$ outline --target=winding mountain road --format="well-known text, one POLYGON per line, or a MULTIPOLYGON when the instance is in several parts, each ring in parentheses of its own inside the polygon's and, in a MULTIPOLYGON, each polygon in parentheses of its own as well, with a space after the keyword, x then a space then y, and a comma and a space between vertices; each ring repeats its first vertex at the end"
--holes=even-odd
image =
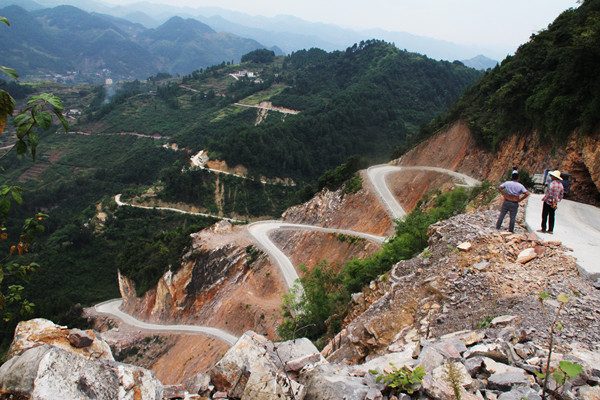
POLYGON ((291 288, 299 277, 295 268, 289 258, 272 242, 268 236, 269 232, 279 229, 308 230, 318 231, 330 233, 339 233, 347 235, 359 237, 379 243, 383 243, 386 237, 377 236, 360 232, 340 229, 325 228, 316 226, 308 225, 287 223, 280 221, 260 221, 249 225, 248 229, 251 234, 259 245, 260 248, 272 257, 282 272, 283 276, 288 288, 291 288))
POLYGON ((97 312, 103 314, 119 319, 124 323, 138 329, 154 333, 172 333, 195 334, 200 334, 212 337, 220 340, 232 346, 239 338, 228 332, 217 328, 195 325, 165 325, 145 322, 137 319, 126 313, 120 310, 123 300, 121 299, 113 299, 93 306, 97 312))
POLYGON ((417 167, 395 166, 384 164, 372 166, 367 169, 367 175, 374 187, 380 200, 386 207, 394 219, 402 218, 407 214, 404 210, 390 190, 385 180, 388 174, 401 171, 432 171, 450 175, 463 181, 465 186, 475 186, 481 182, 467 175, 450 170, 436 167, 422 166, 417 167))
MULTIPOLYGON (((563 201, 557 214, 557 224, 554 237, 544 235, 544 239, 554 238, 562 241, 566 245, 573 248, 580 262, 586 263, 586 268, 590 268, 589 262, 598 265, 597 261, 600 257, 600 209, 575 202, 563 201), (582 226, 584 227, 587 237, 583 241, 581 236, 582 226), (580 248, 578 242, 585 242, 586 246, 580 248), (590 248, 591 256, 586 255, 590 248)), ((261 221, 248 225, 248 230, 260 248, 268 254, 280 269, 288 287, 292 287, 299 277, 295 268, 290 259, 269 239, 269 233, 274 230, 283 229, 295 230, 300 229, 343 234, 360 237, 380 243, 384 242, 386 238, 359 232, 308 225, 287 223, 280 221, 261 221)), ((371 166, 367 171, 367 177, 372 184, 380 200, 386 207, 394 219, 401 218, 406 214, 386 184, 386 175, 400 171, 432 171, 448 174, 462 181, 464 186, 474 186, 480 182, 475 179, 457 172, 435 167, 403 167, 387 165, 371 166)), ((208 335, 232 345, 238 338, 228 332, 213 327, 185 325, 164 325, 147 323, 136 319, 120 310, 121 298, 96 305, 97 311, 117 318, 127 324, 139 329, 163 333, 185 333, 208 335)), ((529 199, 526 211, 526 219, 530 230, 535 230, 541 214, 541 203, 535 194, 529 199)), ((115 198, 117 205, 125 205, 118 194, 115 198)), ((189 212, 177 209, 157 208, 184 213, 189 212)), ((134 206, 149 209, 154 207, 134 206)), ((597 272, 591 271, 600 275, 600 265, 597 272)))
POLYGON ((137 208, 152 210, 164 210, 169 211, 186 214, 196 215, 200 216, 216 218, 226 220, 232 222, 244 222, 246 221, 235 220, 237 219, 228 218, 210 214, 202 213, 187 211, 175 208, 167 207, 155 207, 136 205, 128 203, 122 202, 120 198, 121 194, 118 194, 114 196, 115 202, 118 206, 127 206, 137 208))
MULTIPOLYGON (((304 230, 311 230, 332 233, 338 233, 359 237, 379 243, 383 243, 386 238, 361 232, 308 225, 288 223, 281 221, 260 221, 248 225, 248 230, 261 249, 271 256, 276 265, 280 268, 287 286, 291 288, 299 278, 296 270, 290 259, 272 242, 268 235, 272 231, 277 229, 304 230)), ((141 330, 162 333, 181 333, 206 335, 223 341, 231 345, 237 341, 237 337, 221 329, 206 326, 192 325, 166 325, 149 323, 139 320, 120 310, 122 299, 114 299, 94 306, 97 312, 117 318, 126 324, 141 330)), ((388 174, 399 171, 424 170, 445 173, 460 179, 468 186, 473 186, 479 182, 468 176, 453 171, 435 167, 402 167, 386 165, 378 165, 368 168, 367 175, 374 187, 378 197, 388 209, 393 218, 401 218, 406 214, 387 186, 385 179, 388 174)), ((156 209, 215 217, 207 214, 196 213, 168 207, 153 207, 134 205, 122 202, 119 195, 115 195, 115 203, 120 206, 129 206, 147 209, 156 209)), ((230 221, 238 221, 225 218, 230 221)))

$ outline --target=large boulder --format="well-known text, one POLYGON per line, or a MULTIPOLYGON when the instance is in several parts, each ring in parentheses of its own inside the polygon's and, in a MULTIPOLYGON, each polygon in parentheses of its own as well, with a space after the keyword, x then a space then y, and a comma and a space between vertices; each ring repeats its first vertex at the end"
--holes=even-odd
MULTIPOLYGON (((293 393, 294 397, 299 400, 304 399, 304 388, 296 382, 292 380, 284 373, 284 363, 278 351, 278 347, 263 336, 249 330, 232 346, 217 364, 209 372, 212 383, 217 390, 228 393, 230 397, 234 397, 258 399, 279 399, 282 394, 293 393)), ((301 340, 298 350, 294 348, 293 343, 281 344, 283 359, 290 361, 297 356, 302 356, 306 354, 304 348, 306 343, 301 340)), ((308 352, 313 351, 311 347, 308 352)))
POLYGON ((114 361, 110 346, 95 332, 91 330, 84 331, 77 329, 69 329, 63 326, 57 325, 46 319, 39 318, 26 321, 22 321, 16 326, 14 337, 8 352, 8 358, 21 354, 25 351, 32 348, 48 344, 79 355, 89 358, 94 358, 105 359, 114 361))
POLYGON ((159 400, 163 398, 163 386, 156 378, 152 372, 142 368, 103 359, 90 359, 50 345, 43 345, 26 350, 20 355, 13 357, 0 367, 0 392, 16 398, 26 398, 32 400, 66 399, 73 400, 86 400, 90 399, 103 400, 123 400, 127 399, 146 400, 159 400))
POLYGON ((363 400, 369 392, 371 388, 375 387, 375 378, 371 375, 353 374, 349 367, 343 364, 320 363, 300 372, 299 381, 306 386, 306 400, 338 400, 341 398, 348 400, 363 400))

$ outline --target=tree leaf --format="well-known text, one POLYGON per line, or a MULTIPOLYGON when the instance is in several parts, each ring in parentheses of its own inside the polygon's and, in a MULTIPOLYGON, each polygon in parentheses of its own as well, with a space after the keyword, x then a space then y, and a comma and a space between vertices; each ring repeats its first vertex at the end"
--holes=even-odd
POLYGON ((52 115, 47 111, 42 111, 35 115, 35 119, 37 123, 42 129, 46 130, 51 128, 52 124, 52 115))
POLYGON ((583 369, 581 365, 567 361, 564 360, 559 362, 559 366, 561 370, 562 370, 570 377, 568 378, 573 378, 582 373, 583 369))
POLYGON ((553 376, 556 381, 558 385, 558 386, 562 386, 564 384, 565 380, 565 374, 562 370, 558 369, 557 369, 553 372, 553 376))
POLYGON ((0 22, 1 22, 7 25, 8 26, 10 26, 9 20, 7 18, 3 17, 0 16, 0 22))
POLYGON ((557 300, 562 303, 567 303, 569 300, 569 296, 567 294, 563 293, 562 293, 558 295, 557 300))
POLYGON ((540 300, 545 300, 549 298, 550 296, 549 294, 544 292, 540 292, 539 297, 540 300))
POLYGON ((5 197, 4 198, 0 198, 0 217, 4 218, 8 213, 9 212, 11 207, 11 203, 9 199, 5 197))
POLYGON ((18 73, 14 69, 3 66, 0 66, 0 70, 7 74, 8 75, 12 78, 16 79, 19 77, 18 73))
POLYGON ((31 122, 20 125, 19 125, 17 129, 17 135, 18 139, 23 139, 29 132, 33 124, 31 122))
POLYGON ((27 151, 27 146, 25 142, 21 140, 18 140, 15 144, 17 152, 17 155, 24 155, 27 151))
POLYGON ((19 192, 15 190, 11 191, 11 193, 14 200, 15 200, 20 206, 23 202, 22 198, 19 192))
POLYGON ((24 124, 31 120, 31 116, 27 113, 23 112, 21 113, 19 113, 14 119, 14 125, 19 126, 24 124))
POLYGON ((54 110, 54 112, 60 121, 66 133, 67 131, 68 133, 68 124, 62 113, 56 110, 54 110))
POLYGON ((62 111, 63 107, 61 99, 49 93, 42 93, 39 97, 53 106, 55 110, 62 111))
POLYGON ((14 108, 15 104, 14 100, 9 93, 3 90, 0 90, 0 134, 4 131, 8 115, 12 115, 14 108))

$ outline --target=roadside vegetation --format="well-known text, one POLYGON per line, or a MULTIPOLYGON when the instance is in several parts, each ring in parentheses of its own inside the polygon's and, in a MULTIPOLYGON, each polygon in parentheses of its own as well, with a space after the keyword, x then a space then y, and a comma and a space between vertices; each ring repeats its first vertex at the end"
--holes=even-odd
POLYGON ((467 121, 474 135, 481 145, 493 151, 504 138, 511 134, 537 132, 541 141, 551 140, 561 144, 576 128, 582 134, 591 134, 600 122, 600 76, 595 72, 600 62, 600 0, 585 0, 577 8, 565 11, 546 29, 532 35, 530 41, 520 46, 515 54, 506 58, 502 63, 486 73, 480 81, 472 87, 443 115, 421 129, 421 137, 426 137, 445 125, 461 119, 467 121))
POLYGON ((299 280, 305 291, 293 289, 284 298, 282 306, 284 319, 278 331, 282 338, 289 339, 304 336, 309 338, 321 347, 338 333, 349 310, 350 295, 360 291, 374 279, 389 272, 398 261, 412 258, 427 248, 427 228, 432 224, 463 212, 469 203, 481 204, 490 201, 496 193, 494 188, 489 183, 485 182, 470 189, 460 188, 444 193, 430 193, 424 200, 419 202, 413 211, 402 220, 397 220, 394 236, 384 244, 383 249, 369 258, 361 259, 356 258, 347 262, 342 266, 335 266, 323 261, 310 272, 304 267, 304 276, 299 280))

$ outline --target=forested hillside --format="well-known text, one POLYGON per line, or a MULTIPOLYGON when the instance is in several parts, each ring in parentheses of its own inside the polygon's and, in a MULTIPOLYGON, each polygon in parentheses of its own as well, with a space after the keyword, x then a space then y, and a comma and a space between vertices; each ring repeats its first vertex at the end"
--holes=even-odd
POLYGON ((124 130, 172 136, 172 140, 193 150, 208 149, 213 157, 224 160, 230 165, 242 164, 254 173, 269 177, 290 177, 300 182, 314 180, 324 172, 346 161, 349 156, 357 154, 372 159, 387 159, 395 146, 401 146, 412 133, 443 111, 481 76, 480 72, 466 67, 459 62, 438 62, 421 55, 399 50, 392 45, 381 41, 366 41, 342 51, 330 53, 317 49, 299 51, 287 57, 278 57, 271 62, 247 62, 241 65, 222 65, 195 72, 182 78, 161 83, 154 98, 140 91, 118 94, 110 104, 100 105, 104 95, 98 92, 98 107, 89 109, 79 126, 86 131, 91 123, 105 132, 124 130), (257 111, 233 104, 239 102, 253 106, 262 101, 270 101, 273 105, 299 111, 295 116, 270 112, 259 124, 255 124, 257 111), (230 75, 243 69, 250 71, 255 77, 234 78, 230 75))
POLYGON ((589 134, 600 123, 600 75, 597 70, 600 63, 600 0, 585 0, 578 8, 565 11, 545 30, 533 35, 530 41, 522 45, 514 55, 506 58, 501 64, 489 72, 459 100, 449 112, 423 133, 431 132, 447 123, 461 119, 468 121, 471 130, 482 145, 491 150, 496 149, 499 142, 511 134, 537 132, 541 139, 554 139, 559 141, 567 137, 574 129, 579 128, 582 134, 589 134))
MULTIPOLYGON (((179 78, 162 73, 143 81, 137 80, 100 86, 85 85, 70 87, 43 83, 8 86, 21 105, 26 95, 48 90, 62 97, 70 122, 69 132, 42 134, 36 162, 11 156, 5 159, 5 179, 23 186, 24 207, 16 209, 8 223, 18 229, 16 222, 35 212, 47 212, 46 230, 26 257, 42 266, 26 290, 28 298, 36 304, 36 315, 73 325, 70 309, 78 303, 86 305, 117 295, 116 268, 135 278, 142 292, 169 268, 177 269, 177 262, 189 242, 189 233, 212 224, 216 219, 116 207, 113 197, 120 192, 127 202, 141 203, 151 197, 208 213, 233 216, 242 219, 278 217, 284 209, 312 195, 312 188, 300 190, 305 183, 316 182, 314 187, 336 187, 370 161, 387 159, 394 146, 402 145, 409 135, 449 106, 481 73, 457 63, 437 62, 420 55, 398 50, 392 44, 368 40, 341 52, 328 53, 314 48, 284 57, 262 49, 245 54, 243 64, 221 63, 179 78), (247 168, 246 178, 216 174, 200 168, 190 168, 190 156, 201 150, 208 150, 210 157, 247 168), (270 179, 266 185, 259 178, 292 178, 298 185, 283 184, 292 181, 270 179), (267 103, 267 109, 254 108, 267 103)), ((354 179, 351 188, 360 188, 360 179, 354 179)))
POLYGON ((288 87, 271 99, 275 105, 302 111, 299 115, 286 119, 285 123, 275 122, 232 130, 212 140, 208 147, 230 162, 243 164, 267 176, 277 173, 296 178, 315 178, 326 170, 342 163, 351 155, 357 154, 371 158, 388 158, 393 147, 403 144, 407 136, 416 131, 420 125, 447 109, 462 92, 479 78, 480 73, 459 63, 439 62, 417 54, 399 50, 393 45, 379 41, 366 41, 340 52, 327 53, 318 49, 296 52, 285 59, 278 79, 288 87))
POLYGON ((51 79, 70 84, 87 82, 100 83, 109 78, 114 80, 143 79, 160 71, 175 74, 184 74, 222 62, 238 62, 242 55, 264 46, 253 40, 226 33, 217 33, 206 25, 194 20, 175 17, 155 29, 148 29, 139 24, 109 16, 87 12, 72 6, 61 6, 28 12, 19 6, 10 6, 0 10, 0 14, 9 19, 12 25, 0 27, 0 51, 4 63, 18 70, 22 77, 51 79))

